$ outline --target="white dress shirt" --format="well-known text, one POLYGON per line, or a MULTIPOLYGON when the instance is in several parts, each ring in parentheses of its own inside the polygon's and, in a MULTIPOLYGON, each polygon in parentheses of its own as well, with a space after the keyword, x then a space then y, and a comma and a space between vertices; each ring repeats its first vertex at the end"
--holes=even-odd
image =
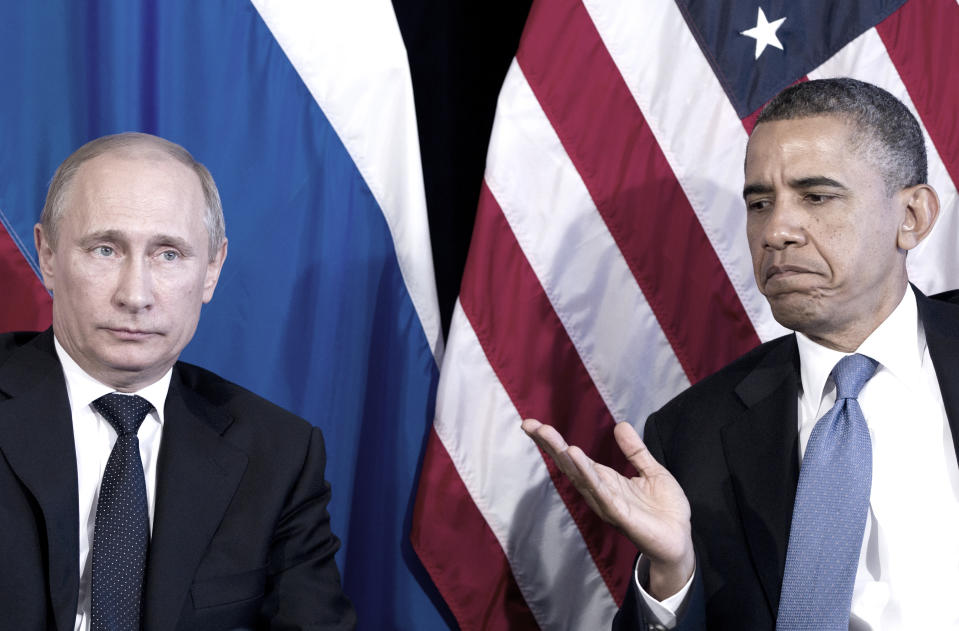
MULTIPOLYGON (((852 599, 850 630, 891 631, 919 629, 959 629, 959 467, 937 377, 929 354, 913 291, 907 290, 898 307, 855 351, 879 361, 877 372, 864 386, 858 398, 870 432, 873 454, 873 471, 870 504, 852 599)), ((848 353, 828 349, 797 333, 802 389, 798 402, 801 457, 815 424, 835 403, 835 386, 829 374, 837 362, 848 353)), ((690 587, 660 603, 641 589, 645 563, 638 563, 635 577, 649 614, 663 628, 672 628, 690 587)))
MULTIPOLYGON (((116 390, 99 382, 83 371, 55 339, 55 348, 64 373, 71 410, 78 474, 79 508, 79 594, 74 631, 90 631, 92 543, 94 532, 97 500, 103 472, 118 435, 111 424, 92 408, 91 402, 116 390)), ((157 458, 161 441, 164 406, 172 374, 172 368, 158 381, 135 393, 150 402, 154 408, 145 418, 138 431, 140 455, 144 470, 150 525, 152 531, 155 498, 157 458)))

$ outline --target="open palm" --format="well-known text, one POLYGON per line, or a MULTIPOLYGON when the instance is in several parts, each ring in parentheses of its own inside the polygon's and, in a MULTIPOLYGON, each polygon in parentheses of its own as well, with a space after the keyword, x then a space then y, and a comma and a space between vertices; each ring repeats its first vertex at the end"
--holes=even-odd
POLYGON ((640 474, 629 479, 609 467, 593 461, 578 447, 570 446, 554 428, 532 419, 523 421, 523 429, 556 463, 559 468, 572 482, 591 508, 604 520, 622 531, 651 562, 650 577, 651 591, 670 595, 679 589, 692 573, 694 562, 692 548, 689 503, 677 481, 650 453, 632 426, 627 423, 619 423, 614 430, 617 445, 640 474))

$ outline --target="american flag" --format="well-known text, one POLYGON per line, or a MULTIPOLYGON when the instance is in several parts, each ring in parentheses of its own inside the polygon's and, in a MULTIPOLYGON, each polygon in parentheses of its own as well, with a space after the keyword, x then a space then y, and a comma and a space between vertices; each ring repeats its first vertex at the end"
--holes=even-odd
POLYGON ((959 175, 959 4, 956 0, 854 1, 536 0, 500 95, 470 252, 442 366, 433 431, 425 455, 411 534, 413 546, 463 629, 600 629, 608 626, 629 584, 635 549, 625 538, 595 518, 572 487, 521 431, 520 420, 531 416, 552 424, 596 460, 629 471, 612 438, 613 423, 626 420, 641 430, 646 417, 682 390, 759 343, 783 334, 754 284, 745 236, 742 176, 747 137, 761 106, 782 88, 801 80, 845 75, 878 84, 905 102, 922 121, 930 159, 929 180, 940 195, 942 209, 932 237, 909 256, 910 279, 928 294, 959 287, 959 223, 956 185, 959 175))

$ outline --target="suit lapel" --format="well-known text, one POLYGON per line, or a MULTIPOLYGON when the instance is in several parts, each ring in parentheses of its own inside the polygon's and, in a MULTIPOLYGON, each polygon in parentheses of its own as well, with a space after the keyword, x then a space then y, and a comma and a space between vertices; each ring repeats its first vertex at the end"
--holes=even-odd
POLYGON ((49 330, 15 352, 0 368, 0 390, 11 398, 0 401, 0 451, 15 474, 34 497, 42 513, 44 533, 40 535, 47 543, 46 559, 50 598, 57 629, 65 631, 74 627, 77 608, 79 573, 79 507, 76 456, 69 402, 63 375, 53 347, 53 332, 49 330))
POLYGON ((959 382, 954 378, 959 372, 959 311, 956 307, 928 298, 915 289, 919 316, 923 323, 927 344, 936 374, 950 427, 956 453, 959 457, 959 382))
POLYGON ((163 435, 158 464, 155 512, 146 579, 145 630, 150 631, 168 630, 174 628, 198 565, 224 514, 246 468, 247 456, 224 440, 221 435, 232 422, 232 418, 196 395, 181 382, 179 371, 175 368, 165 407, 163 435))
POLYGON ((746 408, 740 417, 723 428, 722 437, 724 452, 732 480, 734 493, 753 563, 761 582, 773 616, 777 613, 799 468, 797 403, 799 390, 799 366, 798 351, 794 336, 769 353, 737 387, 736 392, 746 408))

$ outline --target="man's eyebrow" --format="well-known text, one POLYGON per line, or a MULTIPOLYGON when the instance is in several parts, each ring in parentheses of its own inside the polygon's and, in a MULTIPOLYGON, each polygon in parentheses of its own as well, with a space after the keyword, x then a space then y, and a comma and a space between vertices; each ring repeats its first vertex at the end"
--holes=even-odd
POLYGON ((745 198, 752 195, 772 193, 774 190, 772 186, 767 184, 749 184, 744 187, 743 192, 743 198, 745 198))
MULTIPOLYGON (((824 176, 810 176, 806 177, 793 179, 788 181, 789 187, 795 189, 805 189, 824 186, 825 187, 836 188, 844 190, 848 190, 848 188, 840 182, 831 178, 824 176)), ((752 195, 756 195, 773 193, 774 189, 771 185, 765 184, 749 184, 744 187, 743 194, 744 199, 752 195)))
POLYGON ((795 179, 789 181, 790 187, 798 189, 805 189, 822 186, 847 190, 847 187, 840 182, 824 176, 812 176, 808 177, 795 179))
POLYGON ((178 250, 183 254, 189 256, 194 255, 194 249, 192 245, 182 238, 170 235, 159 234, 151 238, 151 243, 158 245, 163 245, 170 246, 178 250))
POLYGON ((84 235, 80 240, 80 243, 85 246, 93 245, 95 242, 107 241, 115 243, 124 241, 125 239, 121 231, 115 230, 101 230, 84 235))

